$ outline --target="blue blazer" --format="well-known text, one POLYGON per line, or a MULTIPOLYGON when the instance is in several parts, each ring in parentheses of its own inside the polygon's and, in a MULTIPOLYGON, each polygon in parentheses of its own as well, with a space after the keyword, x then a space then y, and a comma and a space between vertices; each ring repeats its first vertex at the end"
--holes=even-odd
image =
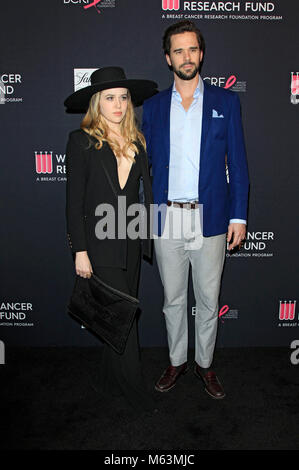
MULTIPOLYGON (((226 233, 230 219, 247 219, 248 194, 249 186, 248 170, 241 117, 239 97, 236 93, 204 82, 204 88, 199 183, 198 191, 199 203, 203 205, 203 235, 207 237, 226 233), (226 172, 226 161, 228 166, 229 178, 229 183, 226 172)), ((152 167, 152 183, 154 203, 159 205, 167 202, 170 152, 170 111, 172 91, 172 86, 144 102, 143 109, 143 122, 142 129, 146 139, 149 162, 152 167)), ((164 222, 158 231, 159 236, 164 222)))

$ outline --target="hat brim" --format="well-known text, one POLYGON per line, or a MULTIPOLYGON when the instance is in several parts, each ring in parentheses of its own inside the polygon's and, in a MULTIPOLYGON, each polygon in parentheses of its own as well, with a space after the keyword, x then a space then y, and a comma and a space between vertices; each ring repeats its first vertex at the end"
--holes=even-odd
POLYGON ((129 79, 124 80, 105 82, 85 87, 78 90, 69 96, 64 102, 64 104, 67 108, 67 110, 77 112, 86 112, 88 108, 91 97, 96 93, 103 90, 113 88, 125 88, 129 89, 134 106, 140 106, 146 100, 158 92, 158 87, 157 83, 149 80, 129 79))

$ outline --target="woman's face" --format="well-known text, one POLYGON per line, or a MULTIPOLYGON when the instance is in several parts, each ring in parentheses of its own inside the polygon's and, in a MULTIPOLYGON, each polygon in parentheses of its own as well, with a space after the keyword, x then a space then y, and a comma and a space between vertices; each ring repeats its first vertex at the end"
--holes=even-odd
POLYGON ((111 88, 113 89, 102 90, 100 98, 100 112, 107 122, 107 124, 120 124, 126 113, 128 104, 128 90, 125 88, 111 88))

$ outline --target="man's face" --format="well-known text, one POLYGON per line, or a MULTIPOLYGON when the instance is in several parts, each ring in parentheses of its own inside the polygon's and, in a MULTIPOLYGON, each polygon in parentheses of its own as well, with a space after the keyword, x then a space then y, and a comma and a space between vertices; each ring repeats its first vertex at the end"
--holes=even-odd
POLYGON ((166 59, 169 66, 171 66, 176 75, 183 80, 191 80, 196 76, 199 70, 199 67, 203 57, 203 52, 200 50, 196 33, 192 32, 185 32, 171 36, 171 40, 170 55, 166 54, 166 59))

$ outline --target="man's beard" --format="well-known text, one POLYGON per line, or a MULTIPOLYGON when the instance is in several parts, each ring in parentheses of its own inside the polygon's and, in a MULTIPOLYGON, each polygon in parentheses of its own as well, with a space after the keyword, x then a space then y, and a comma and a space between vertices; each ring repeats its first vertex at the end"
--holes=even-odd
POLYGON ((190 80, 194 78, 197 74, 199 71, 199 66, 196 66, 196 64, 191 62, 187 63, 185 63, 181 65, 180 69, 178 69, 177 69, 172 65, 173 72, 181 79, 184 80, 190 80), (185 66, 186 65, 193 65, 194 67, 194 68, 191 72, 187 73, 182 70, 181 69, 181 68, 185 66))

